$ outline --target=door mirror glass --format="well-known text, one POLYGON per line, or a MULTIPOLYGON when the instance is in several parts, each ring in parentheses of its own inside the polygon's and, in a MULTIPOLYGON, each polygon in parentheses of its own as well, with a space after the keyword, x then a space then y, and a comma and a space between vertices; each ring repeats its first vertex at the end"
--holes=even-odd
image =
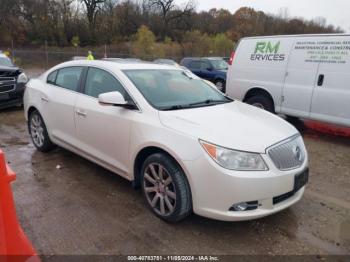
POLYGON ((100 103, 106 105, 123 106, 127 105, 127 101, 126 101, 121 93, 117 91, 113 91, 115 92, 111 92, 100 94, 98 97, 99 104, 100 103))

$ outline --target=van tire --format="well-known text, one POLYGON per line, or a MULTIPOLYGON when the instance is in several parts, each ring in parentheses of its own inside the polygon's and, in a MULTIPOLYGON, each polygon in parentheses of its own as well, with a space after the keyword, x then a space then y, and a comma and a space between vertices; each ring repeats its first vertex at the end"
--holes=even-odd
POLYGON ((262 94, 258 94, 251 97, 246 100, 246 103, 257 107, 270 112, 273 113, 275 113, 274 108, 274 104, 272 100, 267 96, 262 94))

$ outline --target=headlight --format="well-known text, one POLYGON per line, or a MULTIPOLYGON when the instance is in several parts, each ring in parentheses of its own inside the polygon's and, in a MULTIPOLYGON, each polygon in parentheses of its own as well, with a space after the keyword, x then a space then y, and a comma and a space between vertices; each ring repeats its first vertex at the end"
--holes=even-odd
POLYGON ((27 83, 28 82, 28 78, 25 73, 21 73, 18 77, 17 79, 17 83, 27 83))
POLYGON ((269 170, 265 163, 260 154, 254 153, 245 152, 233 150, 217 146, 203 141, 199 141, 211 158, 221 166, 227 169, 241 171, 262 171, 269 170))

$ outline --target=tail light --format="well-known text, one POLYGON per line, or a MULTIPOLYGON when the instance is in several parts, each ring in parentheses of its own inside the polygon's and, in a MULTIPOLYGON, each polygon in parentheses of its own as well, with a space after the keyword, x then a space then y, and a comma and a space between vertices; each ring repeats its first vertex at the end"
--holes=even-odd
POLYGON ((231 65, 232 65, 235 55, 235 53, 236 52, 232 51, 228 64, 231 65))

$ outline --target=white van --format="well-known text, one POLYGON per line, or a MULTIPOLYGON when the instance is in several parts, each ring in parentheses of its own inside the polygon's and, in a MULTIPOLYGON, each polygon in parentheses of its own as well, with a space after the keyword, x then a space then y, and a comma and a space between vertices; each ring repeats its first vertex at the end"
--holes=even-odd
POLYGON ((253 37, 242 38, 231 57, 227 79, 226 92, 228 96, 259 107, 274 113, 284 114, 288 116, 313 119, 342 125, 350 126, 350 35, 339 34, 305 35, 281 36, 253 37))

